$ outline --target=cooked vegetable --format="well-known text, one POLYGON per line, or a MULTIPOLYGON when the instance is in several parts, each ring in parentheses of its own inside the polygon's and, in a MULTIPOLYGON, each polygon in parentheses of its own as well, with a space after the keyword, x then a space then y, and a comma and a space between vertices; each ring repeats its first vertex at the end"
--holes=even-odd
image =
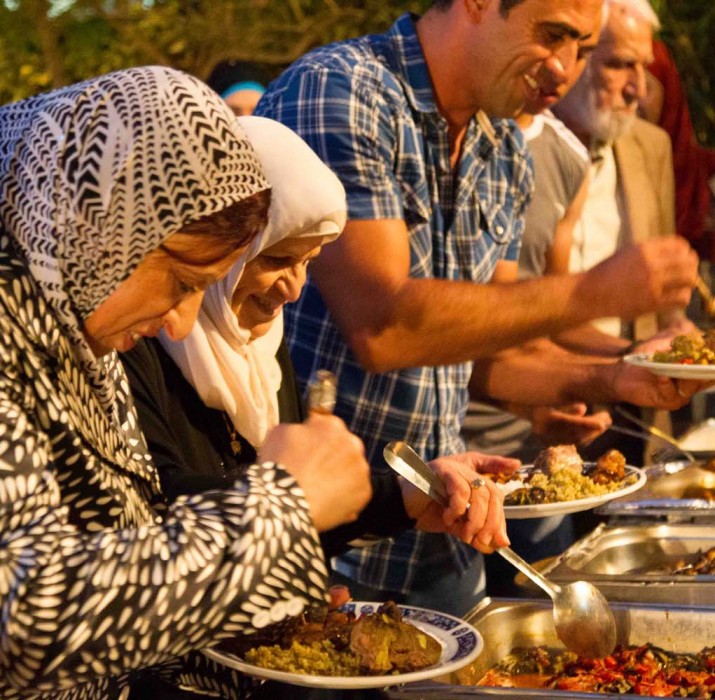
POLYGON ((671 343, 671 348, 666 351, 658 351, 653 354, 653 361, 660 362, 701 365, 708 365, 715 364, 715 329, 710 329, 704 333, 698 331, 685 335, 677 335, 671 343))
POLYGON ((517 649, 489 670, 477 684, 481 686, 547 688, 576 692, 611 693, 666 697, 693 697, 708 699, 715 698, 715 647, 707 647, 696 654, 673 653, 650 644, 637 646, 618 646, 612 654, 602 659, 585 659, 568 652, 540 647, 517 649))

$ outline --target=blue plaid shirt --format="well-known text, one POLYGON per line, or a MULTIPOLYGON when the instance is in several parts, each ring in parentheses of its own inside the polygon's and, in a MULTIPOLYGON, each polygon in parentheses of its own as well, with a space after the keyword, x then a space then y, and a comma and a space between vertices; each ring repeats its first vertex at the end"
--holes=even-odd
MULTIPOLYGON (((340 178, 347 192, 350 219, 404 219, 409 229, 411 277, 489 282, 498 260, 517 260, 525 210, 532 188, 532 166, 520 132, 510 120, 489 120, 481 113, 471 120, 465 135, 457 178, 451 170, 447 123, 439 113, 412 16, 403 15, 386 34, 366 36, 317 49, 297 61, 270 86, 255 113, 281 121, 299 133, 340 178)), ((427 459, 464 450, 460 430, 468 399, 467 386, 473 363, 413 368, 373 375, 363 370, 336 328, 314 283, 309 279, 299 302, 286 306, 286 334, 302 386, 315 368, 331 369, 339 378, 337 414, 363 439, 372 469, 385 470, 382 448, 390 440, 405 440, 427 459)), ((409 593, 424 535, 410 531, 394 539, 385 539, 370 547, 352 550, 333 563, 336 569, 362 583, 383 590, 409 593)), ((462 571, 477 552, 444 534, 458 570, 462 571)))

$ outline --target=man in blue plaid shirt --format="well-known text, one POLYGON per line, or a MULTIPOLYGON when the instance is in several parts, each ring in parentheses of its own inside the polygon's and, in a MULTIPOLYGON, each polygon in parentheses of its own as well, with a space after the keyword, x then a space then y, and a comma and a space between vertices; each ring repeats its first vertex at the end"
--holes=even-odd
MULTIPOLYGON (((677 269, 649 299, 642 298, 649 274, 661 275, 664 265, 635 266, 642 256, 631 252, 607 270, 595 268, 580 276, 545 279, 510 285, 487 284, 517 262, 525 208, 532 188, 531 162, 519 130, 506 118, 518 113, 528 96, 550 106, 576 78, 585 63, 584 45, 596 43, 602 0, 439 0, 422 18, 404 14, 385 35, 368 36, 314 50, 291 66, 267 91, 255 114, 276 118, 297 131, 342 180, 348 195, 349 222, 340 241, 327 246, 313 267, 300 302, 286 308, 286 332, 301 383, 320 367, 334 371, 339 377, 337 412, 365 442, 377 493, 388 493, 377 501, 399 531, 408 522, 395 480, 382 460, 382 449, 389 440, 407 440, 426 460, 464 450, 459 432, 467 403, 472 361, 516 343, 604 315, 630 316, 646 307, 681 303, 689 296, 695 263, 687 245, 677 243, 664 252, 677 269), (629 280, 629 291, 615 300, 605 284, 616 271, 629 280)), ((445 535, 409 532, 346 553, 333 562, 335 570, 348 579, 355 596, 393 599, 462 614, 474 605, 484 585, 480 556, 492 543, 473 540, 473 549, 445 535)))

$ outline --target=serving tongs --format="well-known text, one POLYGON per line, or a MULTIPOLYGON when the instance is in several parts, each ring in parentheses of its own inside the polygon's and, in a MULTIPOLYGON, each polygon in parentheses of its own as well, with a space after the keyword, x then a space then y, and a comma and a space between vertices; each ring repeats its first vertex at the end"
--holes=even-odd
POLYGON ((696 281, 696 288, 700 294, 704 303, 705 310, 708 316, 715 317, 715 298, 709 287, 699 274, 696 281))
POLYGON ((693 462, 697 461, 695 456, 690 452, 682 448, 678 440, 665 432, 641 419, 627 410, 616 404, 613 409, 623 417, 642 428, 644 432, 613 424, 609 428, 609 430, 639 438, 646 441, 652 436, 661 440, 673 447, 689 461, 693 462))

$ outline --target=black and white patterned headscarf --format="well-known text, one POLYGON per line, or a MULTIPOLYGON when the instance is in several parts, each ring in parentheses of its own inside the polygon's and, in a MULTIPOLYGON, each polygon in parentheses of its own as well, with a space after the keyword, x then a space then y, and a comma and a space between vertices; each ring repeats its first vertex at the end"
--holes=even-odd
POLYGON ((120 71, 0 108, 0 233, 3 247, 14 244, 22 251, 33 276, 73 344, 83 367, 109 416, 116 411, 115 385, 111 378, 116 368, 116 354, 96 361, 81 332, 82 324, 156 246, 189 222, 208 215, 269 187, 248 141, 225 103, 197 79, 166 67, 144 67, 120 71))

